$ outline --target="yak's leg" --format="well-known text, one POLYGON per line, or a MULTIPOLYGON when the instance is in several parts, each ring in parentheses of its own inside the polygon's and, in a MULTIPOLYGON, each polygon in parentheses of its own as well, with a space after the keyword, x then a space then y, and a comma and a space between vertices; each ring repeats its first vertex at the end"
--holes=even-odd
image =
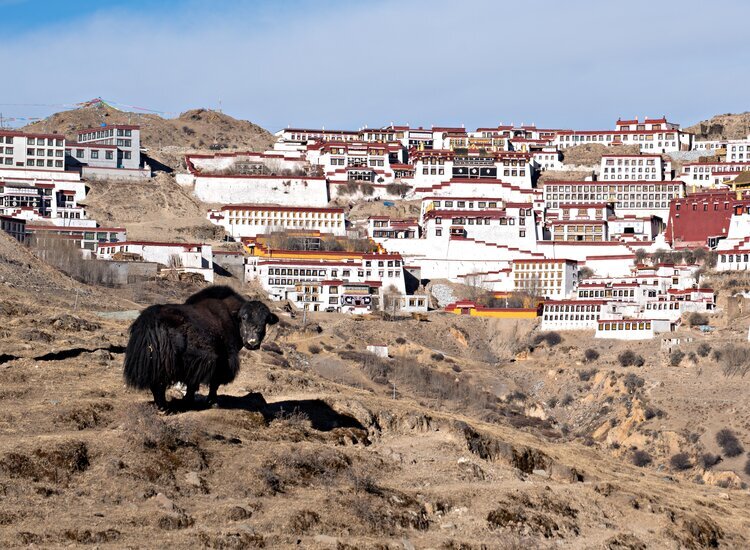
POLYGON ((207 401, 209 404, 215 406, 217 403, 217 392, 219 383, 212 380, 209 385, 209 391, 207 401))
POLYGON ((194 402, 196 393, 198 389, 198 384, 193 384, 195 385, 187 385, 187 387, 185 395, 183 399, 187 402, 194 402))
POLYGON ((154 398, 154 402, 159 410, 163 410, 167 409, 167 403, 165 394, 166 390, 166 386, 158 383, 151 384, 151 390, 154 398))

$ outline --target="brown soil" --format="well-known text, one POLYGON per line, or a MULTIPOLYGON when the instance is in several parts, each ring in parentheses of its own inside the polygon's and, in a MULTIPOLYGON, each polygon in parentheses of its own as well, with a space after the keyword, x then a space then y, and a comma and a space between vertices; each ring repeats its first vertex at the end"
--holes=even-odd
POLYGON ((89 182, 90 191, 84 203, 89 217, 96 219, 103 226, 124 226, 127 230, 129 240, 150 240, 160 242, 211 242, 222 238, 223 230, 206 219, 207 207, 178 185, 170 175, 160 173, 153 179, 139 183, 105 182, 89 182))
POLYGON ((630 145, 608 146, 591 143, 567 148, 563 150, 563 163, 568 165, 597 166, 600 164, 602 156, 608 154, 639 154, 641 148, 637 145, 630 145))

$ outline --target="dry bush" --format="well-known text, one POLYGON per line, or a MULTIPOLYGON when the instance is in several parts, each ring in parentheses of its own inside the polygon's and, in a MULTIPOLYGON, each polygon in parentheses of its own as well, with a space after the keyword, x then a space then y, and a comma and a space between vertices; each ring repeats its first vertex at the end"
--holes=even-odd
POLYGON ((284 492, 287 487, 299 485, 304 486, 310 486, 319 482, 330 484, 339 476, 351 467, 351 461, 348 456, 337 450, 322 447, 315 449, 292 449, 288 452, 280 454, 275 461, 265 463, 259 470, 260 477, 272 493, 284 492))
POLYGON ((311 354, 318 354, 322 351, 321 347, 315 344, 313 344, 309 346, 308 349, 311 354))
POLYGON ((395 341, 396 341, 397 344, 401 345, 406 344, 407 340, 405 338, 401 337, 397 337, 395 341))
POLYGON ((748 458, 743 469, 743 470, 745 474, 750 476, 750 458, 748 458))
POLYGON ((725 376, 739 376, 744 377, 750 369, 750 348, 747 346, 743 346, 732 344, 728 344, 721 349, 714 352, 717 359, 721 361, 722 367, 722 371, 725 376))
POLYGON ((438 362, 441 361, 442 361, 446 358, 445 357, 442 353, 436 352, 431 354, 431 359, 438 362))
POLYGON ((585 362, 589 363, 595 361, 599 358, 600 355, 598 351, 594 349, 589 348, 584 351, 584 358, 585 362))
POLYGON ((43 448, 38 448, 29 453, 19 452, 11 452, 4 455, 0 460, 0 471, 13 478, 27 478, 36 481, 44 480, 55 483, 67 483, 73 475, 83 472, 88 469, 90 463, 87 444, 79 441, 69 441, 54 445, 48 445, 43 448))
POLYGON ((643 357, 637 354, 631 350, 627 350, 618 354, 618 361, 622 367, 635 366, 640 367, 644 365, 645 361, 643 357))
POLYGON ((571 394, 567 394, 561 399, 560 404, 562 406, 567 406, 573 403, 574 399, 571 394))
POLYGON ((558 405, 558 401, 557 397, 553 396, 554 397, 550 397, 546 402, 546 405, 550 408, 554 408, 558 405))
POLYGON ((723 429, 716 433, 716 442, 721 447, 724 454, 728 457, 734 457, 738 456, 744 452, 744 449, 739 440, 731 429, 723 429))
POLYGON ((623 383, 630 393, 635 393, 638 389, 643 387, 645 383, 644 379, 638 376, 633 373, 627 373, 623 378, 623 383))
POLYGON ((671 366, 679 366, 679 365, 685 356, 684 352, 680 350, 675 350, 670 353, 669 360, 671 366))
POLYGON ((55 421, 59 423, 72 424, 79 430, 88 429, 106 425, 113 419, 111 413, 113 406, 109 403, 104 402, 100 403, 91 403, 84 406, 74 408, 64 413, 59 414, 55 421))
POLYGON ((710 324, 707 316, 703 314, 697 312, 693 312, 688 315, 687 319, 688 325, 692 327, 699 326, 704 326, 710 324))
POLYGON ((670 465, 673 470, 680 471, 686 470, 691 468, 692 466, 688 453, 682 452, 672 456, 670 459, 670 465))
POLYGON ((556 332, 552 331, 550 332, 540 333, 535 336, 532 341, 533 345, 539 345, 544 342, 550 347, 553 347, 557 345, 562 342, 562 338, 560 334, 556 332))
POLYGON ((402 196, 406 194, 411 188, 408 184, 398 183, 393 183, 386 186, 386 191, 391 195, 395 195, 402 196))
POLYGON ((719 463, 722 459, 720 455, 709 453, 704 453, 698 457, 698 464, 704 469, 709 469, 719 463))
POLYGON ((117 540, 120 536, 121 533, 115 529, 110 529, 99 531, 73 529, 65 531, 64 538, 74 543, 83 544, 98 544, 111 542, 117 540))
MULTIPOLYGON (((598 373, 598 369, 589 369, 587 370, 582 370, 578 371, 578 376, 579 380, 585 382, 590 380, 598 373)), ((598 358, 598 352, 597 355, 598 358)))
POLYGON ((299 510, 293 514, 289 521, 288 529, 292 534, 301 535, 308 533, 320 522, 320 516, 317 512, 310 510, 299 510))
POLYGON ((635 466, 642 467, 646 466, 652 463, 652 459, 649 453, 643 450, 637 450, 633 452, 631 457, 631 461, 635 466))
POLYGON ((182 425, 174 418, 166 419, 158 415, 154 407, 147 404, 137 404, 125 409, 123 425, 126 441, 134 453, 132 461, 124 471, 137 478, 144 479, 152 483, 174 483, 176 470, 181 467, 199 470, 208 467, 208 455, 202 450, 202 444, 205 439, 205 434, 194 428, 192 424, 182 425))
POLYGON ((710 345, 704 342, 698 346, 696 352, 699 356, 704 358, 708 356, 710 354, 711 350, 712 349, 710 345))

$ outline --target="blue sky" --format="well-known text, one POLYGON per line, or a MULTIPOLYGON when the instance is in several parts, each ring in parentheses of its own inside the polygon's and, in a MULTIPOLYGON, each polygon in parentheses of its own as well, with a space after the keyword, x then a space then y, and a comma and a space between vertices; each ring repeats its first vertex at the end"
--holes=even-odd
POLYGON ((233 116, 249 119, 273 131, 285 126, 355 128, 388 124, 489 126, 504 123, 535 123, 543 127, 611 128, 616 118, 663 114, 685 126, 715 114, 748 110, 750 42, 745 39, 750 3, 738 0, 706 2, 662 0, 615 2, 588 0, 509 2, 498 0, 360 0, 205 0, 98 0, 0 0, 0 30, 4 63, 0 93, 0 111, 5 117, 44 116, 64 106, 96 97, 174 114, 195 107, 220 108, 233 116))

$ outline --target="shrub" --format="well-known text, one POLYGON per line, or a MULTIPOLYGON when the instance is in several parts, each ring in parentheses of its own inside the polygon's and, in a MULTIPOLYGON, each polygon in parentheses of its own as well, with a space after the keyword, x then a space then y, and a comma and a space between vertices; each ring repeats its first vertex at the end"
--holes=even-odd
POLYGON ((749 457, 745 464, 744 469, 745 474, 750 475, 750 459, 749 457))
POLYGON ((678 366, 681 362, 685 355, 684 351, 679 350, 675 350, 669 355, 670 366, 678 366))
POLYGON ((688 315, 687 322, 691 327, 696 326, 703 326, 708 325, 708 317, 705 315, 697 312, 693 312, 688 315))
POLYGON ((402 345, 406 343, 406 339, 402 337, 397 337, 395 341, 396 341, 397 344, 402 345))
POLYGON ((546 342, 548 346, 552 347, 557 345, 563 340, 559 333, 555 332, 547 332, 545 333, 540 333, 535 336, 533 340, 533 345, 539 345, 544 342, 546 342))
POLYGON ((436 352, 431 354, 431 359, 438 362, 443 361, 445 358, 443 354, 438 352, 436 352))
POLYGON ((640 367, 644 365, 645 361, 642 356, 637 354, 631 350, 626 350, 618 355, 618 361, 622 367, 635 366, 640 367))
POLYGON ((719 463, 722 459, 720 455, 709 453, 705 453, 700 455, 698 459, 698 464, 704 469, 708 469, 714 466, 719 463))
POLYGON ((629 373, 623 378, 623 382, 626 388, 630 393, 634 393, 638 389, 644 386, 645 382, 644 379, 638 376, 633 373, 629 373))
POLYGON ((557 397, 552 397, 548 399, 546 403, 549 408, 554 408, 557 406, 558 402, 558 401, 557 397))
POLYGON ((596 375, 598 371, 597 369, 590 369, 588 370, 584 370, 578 371, 578 376, 580 381, 584 381, 584 382, 588 381, 596 375))
POLYGON ((600 356, 599 352, 597 350, 589 348, 584 351, 584 360, 589 363, 597 360, 600 356))
POLYGON ((692 463, 690 461, 689 456, 686 452, 682 452, 672 456, 670 459, 670 465, 673 470, 680 471, 686 470, 692 467, 692 463))
POLYGON ((309 352, 312 354, 318 354, 322 351, 320 346, 313 344, 308 347, 309 352))
POLYGON ((391 195, 397 195, 402 196, 406 194, 410 190, 410 186, 406 184, 393 183, 387 185, 386 188, 387 192, 391 195))
POLYGON ((567 406, 571 404, 574 400, 571 394, 566 394, 559 403, 563 406, 567 406))
POLYGON ((728 429, 723 429, 716 433, 716 442, 721 447, 724 454, 728 457, 734 457, 738 456, 744 452, 744 450, 740 442, 734 433, 728 429))
POLYGON ((740 376, 744 377, 750 369, 750 347, 729 344, 721 350, 715 350, 715 356, 718 352, 717 360, 722 361, 722 371, 725 376, 740 376))
POLYGON ((702 357, 706 357, 710 354, 711 350, 711 346, 708 344, 704 342, 699 345, 696 351, 699 356, 702 357))
POLYGON ((652 459, 650 455, 646 451, 640 450, 635 450, 631 458, 632 464, 639 467, 643 467, 648 465, 652 463, 652 459))

